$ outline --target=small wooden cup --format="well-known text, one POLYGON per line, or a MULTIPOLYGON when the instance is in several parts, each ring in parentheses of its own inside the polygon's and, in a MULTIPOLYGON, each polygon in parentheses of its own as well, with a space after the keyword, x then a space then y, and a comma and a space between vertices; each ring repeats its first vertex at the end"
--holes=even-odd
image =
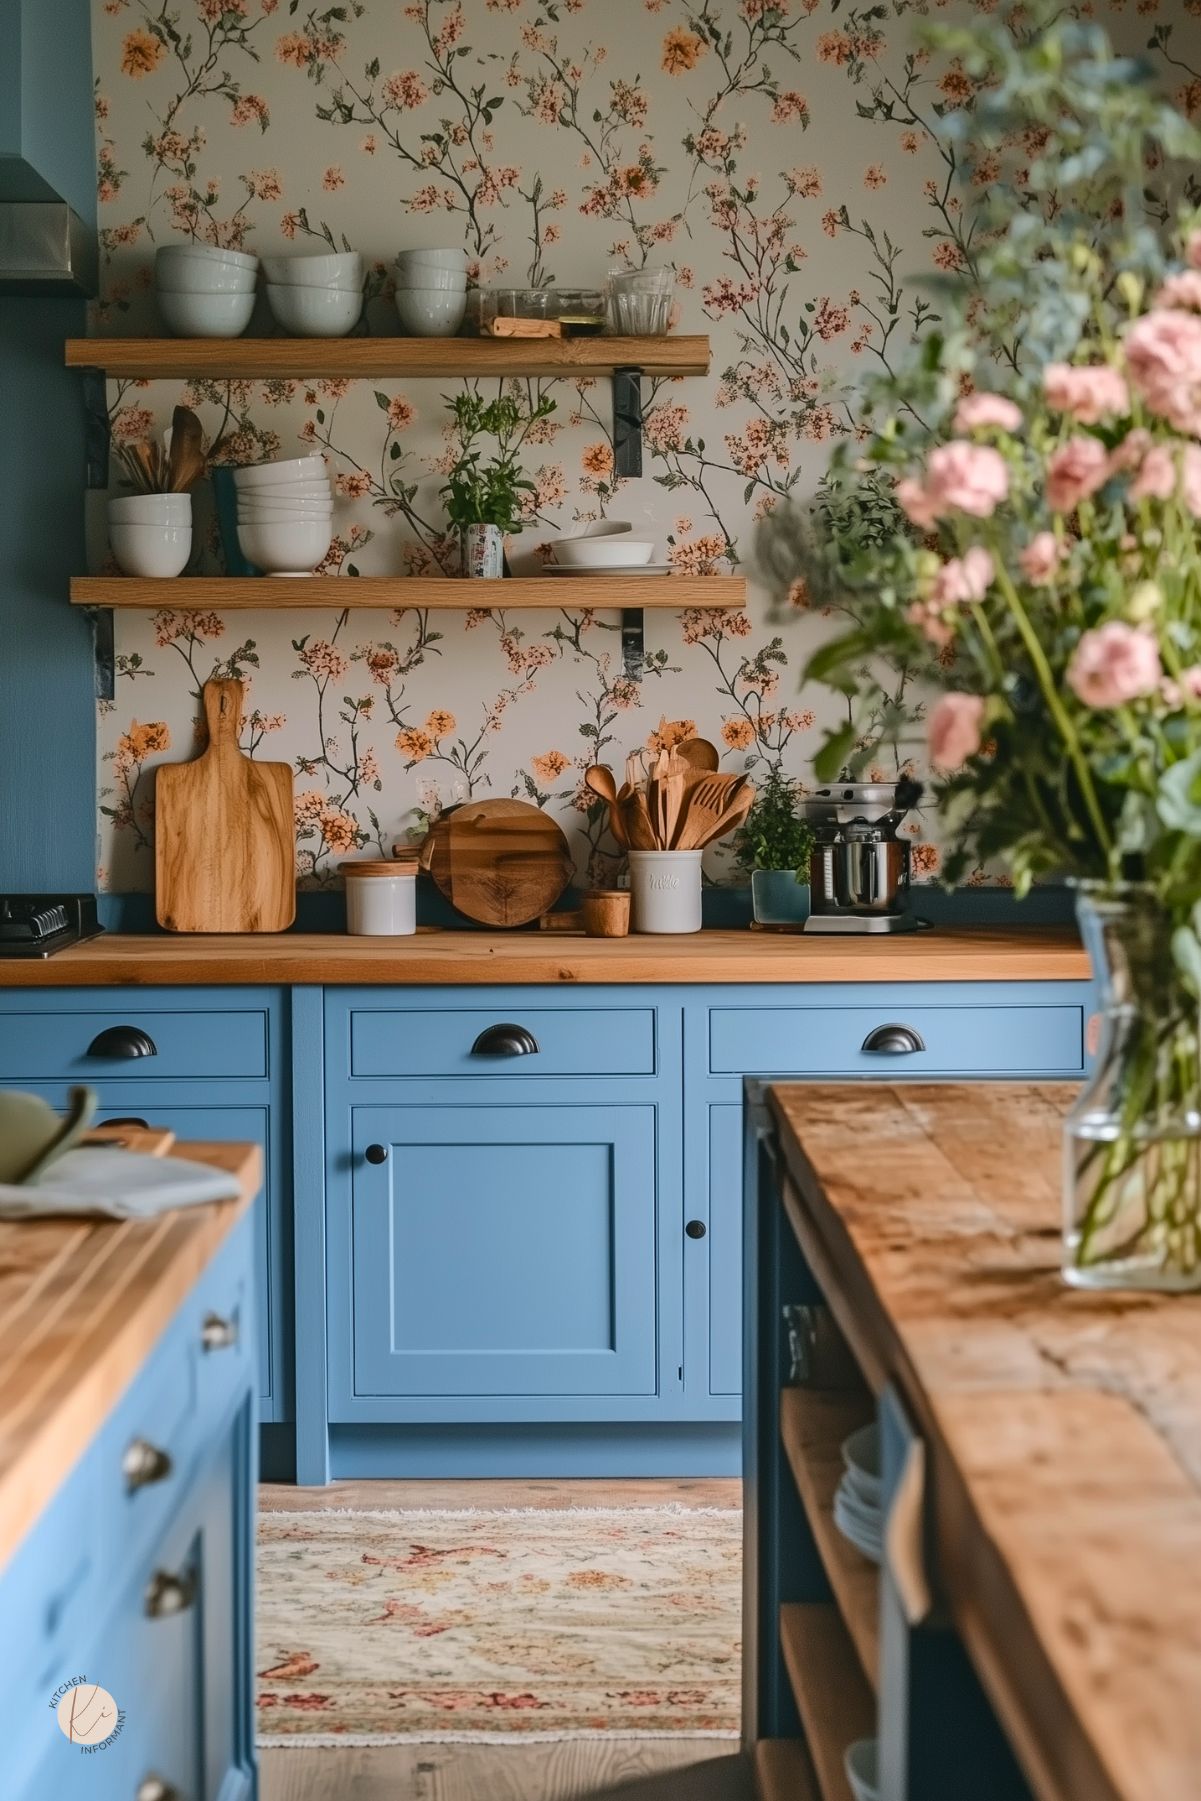
POLYGON ((628 935, 630 919, 630 893, 626 890, 609 890, 593 889, 582 896, 580 910, 585 935, 604 937, 623 937, 628 935))

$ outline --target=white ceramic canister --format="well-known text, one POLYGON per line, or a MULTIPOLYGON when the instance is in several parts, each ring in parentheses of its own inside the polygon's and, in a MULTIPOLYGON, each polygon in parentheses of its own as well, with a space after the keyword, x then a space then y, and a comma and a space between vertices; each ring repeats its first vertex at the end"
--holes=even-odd
POLYGON ((416 930, 416 859, 400 861, 368 860, 345 861, 340 865, 345 884, 348 934, 376 936, 412 935, 416 930))
POLYGON ((692 933, 701 930, 702 916, 701 895, 702 889, 701 868, 702 854, 701 850, 653 851, 631 849, 629 855, 633 930, 644 933, 692 933))

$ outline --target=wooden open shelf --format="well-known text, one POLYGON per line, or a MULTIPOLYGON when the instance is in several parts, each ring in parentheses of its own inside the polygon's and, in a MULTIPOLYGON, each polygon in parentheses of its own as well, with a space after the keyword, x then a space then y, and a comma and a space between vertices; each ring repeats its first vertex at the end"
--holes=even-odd
POLYGON ((763 1739, 756 1742, 753 1749, 753 1764, 758 1801, 822 1801, 813 1768, 804 1745, 799 1740, 763 1739))
POLYGON ((711 353, 708 335, 657 337, 605 337, 564 339, 422 338, 248 338, 222 339, 76 338, 66 342, 66 365, 75 368, 103 368, 110 377, 157 379, 452 378, 522 375, 559 377, 612 375, 616 370, 631 368, 653 376, 703 376, 709 373, 711 353))
POLYGON ((847 1746, 856 1740, 876 1736, 876 1704, 837 1606, 822 1603, 784 1605, 780 1610, 779 1629, 784 1660, 805 1733, 806 1742, 822 1801, 855 1801, 843 1762, 847 1746))
POLYGON ((343 608, 462 610, 478 608, 509 609, 738 609, 746 604, 746 583, 742 577, 607 577, 586 578, 539 576, 488 581, 427 577, 367 578, 336 577, 284 578, 183 577, 158 580, 116 576, 72 577, 70 588, 71 604, 96 608, 217 610, 343 608))
POLYGON ((864 1391, 789 1387, 780 1396, 780 1436, 828 1578, 863 1671, 873 1690, 878 1680, 878 1570, 839 1532, 833 1517, 834 1496, 844 1468, 840 1448, 844 1438, 874 1417, 872 1402, 864 1391))

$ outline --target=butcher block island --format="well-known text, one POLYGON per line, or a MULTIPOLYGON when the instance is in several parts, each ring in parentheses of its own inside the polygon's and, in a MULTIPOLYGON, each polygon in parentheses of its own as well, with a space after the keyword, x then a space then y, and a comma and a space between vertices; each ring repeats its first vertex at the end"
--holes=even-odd
POLYGON ((256 1468, 252 1203, 261 1179, 261 1155, 254 1145, 188 1143, 176 1149, 233 1175, 241 1191, 238 1199, 177 1209, 146 1220, 53 1219, 0 1224, 0 1637, 0 1723, 5 1796, 17 1801, 127 1801, 135 1795, 203 1794, 247 1801, 256 1791, 252 1734, 252 1554, 256 1468))
POLYGON ((847 1740, 877 1738, 881 1796, 902 1801, 1193 1801, 1201 1791, 1201 1298, 1079 1293, 1059 1278, 1061 1131, 1070 1085, 856 1085, 759 1086, 748 1108, 747 1272, 748 1290, 746 1719, 765 1797, 788 1757, 794 1801, 839 1794, 847 1740), (884 1520, 879 1571, 832 1524, 844 1434, 875 1418, 881 1435, 884 1520))

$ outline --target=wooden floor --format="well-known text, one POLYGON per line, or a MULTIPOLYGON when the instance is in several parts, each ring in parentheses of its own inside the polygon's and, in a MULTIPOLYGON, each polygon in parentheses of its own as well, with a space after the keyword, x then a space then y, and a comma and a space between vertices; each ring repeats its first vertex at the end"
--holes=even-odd
MULTIPOLYGON (((696 1739, 640 1740, 618 1738, 507 1747, 436 1745, 262 1751, 262 1801, 586 1801, 621 1795, 621 1801, 750 1801, 752 1789, 746 1768, 729 1741, 696 1739)), ((344 1481, 323 1489, 303 1489, 281 1484, 262 1485, 259 1498, 263 1512, 323 1508, 609 1507, 678 1505, 734 1507, 741 1503, 741 1485, 735 1478, 659 1481, 344 1481)))

